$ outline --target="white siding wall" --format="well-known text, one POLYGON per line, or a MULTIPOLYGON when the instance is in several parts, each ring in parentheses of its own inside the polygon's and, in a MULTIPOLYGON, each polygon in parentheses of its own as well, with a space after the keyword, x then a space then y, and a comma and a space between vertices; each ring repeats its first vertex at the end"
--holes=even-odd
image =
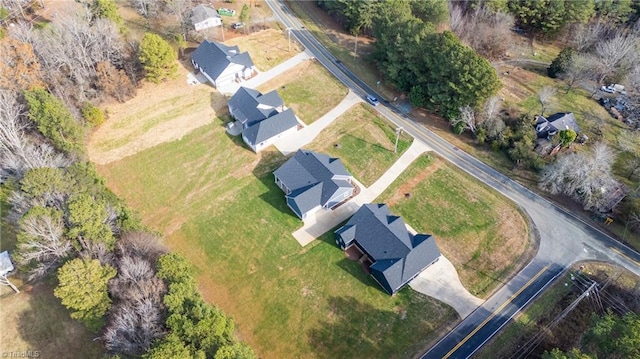
POLYGON ((290 134, 297 132, 297 126, 295 126, 267 140, 256 145, 256 149, 253 151, 258 152, 268 147, 280 139, 290 134))
POLYGON ((219 26, 222 24, 221 19, 216 17, 211 17, 201 22, 194 24, 195 30, 198 31, 208 28, 212 27, 219 26))
POLYGON ((235 64, 231 64, 219 75, 214 84, 217 87, 228 83, 232 83, 236 79, 236 75, 241 76, 244 67, 241 65, 235 64))

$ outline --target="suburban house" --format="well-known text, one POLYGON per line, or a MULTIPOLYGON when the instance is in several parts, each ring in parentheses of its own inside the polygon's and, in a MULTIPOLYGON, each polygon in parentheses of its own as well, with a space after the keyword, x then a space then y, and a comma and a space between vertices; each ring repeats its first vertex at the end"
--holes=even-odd
POLYGON ((200 4, 192 9, 190 20, 194 27, 196 31, 218 26, 222 26, 222 21, 221 17, 215 9, 211 7, 204 4, 200 4))
POLYGON ((355 189, 352 177, 338 158, 332 158, 324 154, 301 149, 290 159, 274 172, 275 182, 285 193, 286 201, 288 205, 298 217, 304 220, 311 214, 321 209, 332 209, 353 195, 355 189))
POLYGON ((581 132, 574 115, 574 114, 570 112, 571 113, 557 113, 546 118, 542 116, 537 116, 536 121, 535 128, 538 138, 548 138, 558 133, 559 131, 571 129, 577 133, 581 132))
POLYGON ((387 293, 393 294, 401 289, 425 269, 438 260, 441 254, 432 236, 425 234, 411 234, 401 217, 392 215, 386 204, 365 204, 358 210, 344 226, 335 231, 336 242, 340 248, 347 251, 356 252, 356 256, 373 277, 387 293))
POLYGON ((232 97, 228 101, 228 109, 230 114, 234 119, 242 124, 242 128, 244 129, 255 123, 268 118, 276 114, 284 111, 284 103, 282 99, 275 90, 265 94, 263 94, 256 90, 244 87, 240 87, 232 97))
POLYGON ((234 81, 238 82, 244 79, 249 79, 257 73, 255 66, 248 53, 246 52, 241 53, 238 46, 227 46, 223 44, 205 40, 199 46, 191 55, 191 61, 195 69, 203 74, 212 85, 217 88, 223 85, 231 83, 234 81))
POLYGON ((297 131, 298 127, 298 122, 293 110, 285 108, 282 98, 277 93, 275 90, 263 95, 258 91, 244 87, 240 87, 236 93, 229 99, 228 104, 229 113, 236 121, 242 132, 242 137, 245 143, 256 153, 269 146, 281 138, 297 131))

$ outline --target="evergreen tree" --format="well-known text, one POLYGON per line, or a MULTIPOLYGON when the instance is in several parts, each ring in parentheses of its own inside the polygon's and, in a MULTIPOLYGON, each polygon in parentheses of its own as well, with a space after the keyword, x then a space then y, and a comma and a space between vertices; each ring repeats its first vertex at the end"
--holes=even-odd
POLYGON ((82 143, 84 136, 84 129, 74 119, 72 115, 63 103, 43 88, 35 88, 24 92, 29 108, 29 117, 36 125, 38 129, 43 135, 49 139, 56 148, 65 152, 80 152, 82 149, 82 143))
POLYGON ((150 33, 146 33, 140 45, 139 58, 146 72, 146 78, 154 83, 158 83, 165 79, 172 78, 176 75, 178 66, 177 62, 177 53, 167 42, 158 35, 150 33))
POLYGON ((559 74, 566 72, 566 71, 572 63, 572 59, 575 52, 571 47, 564 47, 552 62, 547 69, 547 72, 550 78, 557 78, 559 74))
POLYGON ((98 260, 90 260, 77 258, 68 262, 58 270, 58 276, 59 284, 54 290, 54 295, 59 298, 64 306, 71 310, 71 317, 80 321, 89 328, 95 331, 99 330, 103 324, 102 318, 112 304, 107 292, 107 282, 116 275, 116 270, 108 265, 102 266, 98 260))

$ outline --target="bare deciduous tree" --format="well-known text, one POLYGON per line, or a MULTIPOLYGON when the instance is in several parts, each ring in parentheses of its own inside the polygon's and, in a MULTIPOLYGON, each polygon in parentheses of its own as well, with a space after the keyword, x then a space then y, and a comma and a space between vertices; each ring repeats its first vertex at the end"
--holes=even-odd
POLYGON ((96 64, 105 61, 120 69, 124 66, 124 46, 117 26, 107 19, 96 19, 92 22, 90 13, 75 15, 60 15, 46 29, 39 31, 24 29, 20 31, 19 38, 31 43, 43 69, 44 79, 61 99, 71 104, 79 104, 97 96, 96 87, 96 64))
POLYGON ((154 264, 161 255, 168 253, 168 248, 161 243, 160 238, 147 232, 127 232, 122 235, 120 240, 117 244, 117 249, 123 256, 125 255, 141 257, 154 264))
POLYGON ((599 41, 595 47, 595 53, 600 64, 600 71, 598 83, 602 83, 605 78, 617 70, 630 66, 639 60, 637 59, 638 45, 638 36, 632 33, 625 33, 619 32, 610 39, 599 41))
POLYGON ((473 133, 475 133, 477 128, 476 125, 476 118, 474 109, 469 106, 464 106, 459 109, 459 115, 456 119, 451 122, 454 127, 461 125, 463 126, 463 129, 471 131, 473 133))
POLYGON ((67 158, 61 153, 56 152, 49 144, 38 143, 29 137, 27 133, 29 122, 24 120, 24 111, 21 105, 17 101, 14 93, 4 90, 0 90, 0 174, 7 175, 11 175, 19 178, 28 170, 43 167, 64 167, 70 164, 71 160, 67 158))
POLYGON ((160 246, 157 237, 143 232, 124 234, 123 239, 117 245, 118 261, 117 259, 118 275, 109 282, 109 290, 112 297, 116 299, 108 318, 108 323, 103 335, 103 339, 106 347, 109 351, 129 355, 140 355, 149 349, 154 340, 164 335, 164 307, 162 302, 166 289, 164 282, 156 276, 151 262, 144 258, 153 258, 155 263, 160 252, 165 253, 166 249, 160 246))
POLYGON ((514 19, 512 15, 505 13, 492 11, 484 6, 479 6, 475 11, 471 11, 465 14, 460 5, 452 5, 450 13, 450 23, 452 31, 456 33, 460 38, 475 50, 482 55, 489 58, 498 58, 505 54, 510 45, 511 37, 509 36, 510 30, 514 23, 514 19))
POLYGON ((56 216, 55 211, 37 210, 31 212, 24 216, 20 223, 20 229, 17 247, 16 259, 19 264, 28 268, 29 278, 32 279, 40 277, 48 273, 60 265, 63 259, 67 257, 73 249, 71 242, 64 235, 65 229, 63 220, 61 214, 56 216))
POLYGON ((571 46, 576 50, 580 52, 587 51, 594 47, 604 36, 610 29, 610 25, 602 21, 596 21, 583 24, 573 24, 571 31, 567 32, 571 34, 570 39, 571 46))
POLYGON ((539 186, 553 194, 565 194, 581 202, 585 209, 596 209, 607 201, 607 195, 617 186, 617 181, 612 177, 611 170, 614 154, 612 150, 603 143, 598 143, 588 152, 573 153, 560 157, 552 164, 545 168, 539 186))
POLYGON ((555 87, 549 86, 544 86, 537 92, 539 102, 541 105, 541 116, 543 116, 550 99, 556 94, 557 90, 555 87))
POLYGON ((597 74, 601 72, 598 69, 599 65, 597 60, 593 55, 579 54, 575 54, 572 58, 571 62, 563 75, 567 86, 566 94, 577 84, 586 80, 596 80, 598 75, 597 74))
POLYGON ((167 9, 175 16, 178 21, 181 34, 184 40, 186 40, 186 36, 190 27, 192 26, 190 20, 191 11, 193 7, 193 3, 192 0, 167 0, 166 5, 167 9))
POLYGON ((138 356, 148 351, 155 340, 165 335, 164 324, 164 319, 162 311, 163 305, 148 298, 140 300, 127 300, 118 302, 114 304, 108 317, 108 322, 103 334, 102 338, 108 351, 133 356, 138 356))
POLYGON ((157 17, 160 12, 161 2, 156 0, 133 0, 133 4, 138 13, 147 19, 157 17))

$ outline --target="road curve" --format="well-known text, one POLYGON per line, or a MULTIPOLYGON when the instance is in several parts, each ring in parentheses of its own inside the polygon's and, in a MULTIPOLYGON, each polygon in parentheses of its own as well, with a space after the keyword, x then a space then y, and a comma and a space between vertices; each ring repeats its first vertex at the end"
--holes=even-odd
MULTIPOLYGON (((423 126, 414 122, 396 108, 383 101, 376 109, 389 120, 429 146, 440 156, 517 203, 529 215, 540 238, 539 248, 532 261, 506 283, 480 307, 468 316, 429 350, 421 358, 468 358, 486 343, 524 307, 540 293, 571 264, 581 260, 600 260, 618 264, 640 276, 640 254, 577 217, 528 189, 456 147, 423 126)), ((362 97, 376 92, 344 66, 325 48, 315 38, 288 9, 284 4, 276 0, 265 0, 273 13, 322 65, 349 88, 362 97)))

